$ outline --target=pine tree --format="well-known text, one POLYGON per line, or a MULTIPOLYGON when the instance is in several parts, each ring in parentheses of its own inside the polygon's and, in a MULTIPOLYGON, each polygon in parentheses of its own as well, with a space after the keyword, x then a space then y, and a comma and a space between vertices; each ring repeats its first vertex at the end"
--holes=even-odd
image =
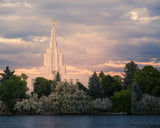
POLYGON ((130 62, 125 65, 123 72, 124 70, 124 78, 125 76, 124 80, 124 84, 128 87, 131 83, 134 77, 134 73, 138 70, 139 70, 138 65, 137 67, 137 63, 136 65, 133 61, 130 62))
POLYGON ((57 82, 61 82, 61 80, 60 73, 58 71, 55 77, 55 81, 57 82))
POLYGON ((131 88, 132 102, 132 113, 136 113, 137 111, 136 107, 137 109, 136 105, 137 107, 138 101, 139 101, 143 98, 143 94, 138 84, 136 83, 138 82, 134 82, 134 83, 131 88))
POLYGON ((99 77, 98 77, 96 72, 95 71, 91 77, 90 76, 89 83, 89 94, 94 98, 102 98, 103 96, 103 92, 102 87, 100 82, 99 77))
POLYGON ((131 88, 131 90, 132 96, 134 100, 138 101, 142 99, 143 94, 138 84, 136 83, 138 82, 134 82, 134 83, 131 88))
POLYGON ((13 77, 13 75, 15 71, 11 71, 9 68, 9 66, 7 66, 5 70, 2 71, 5 73, 0 73, 1 76, 0 83, 4 83, 5 80, 8 80, 12 75, 13 77))

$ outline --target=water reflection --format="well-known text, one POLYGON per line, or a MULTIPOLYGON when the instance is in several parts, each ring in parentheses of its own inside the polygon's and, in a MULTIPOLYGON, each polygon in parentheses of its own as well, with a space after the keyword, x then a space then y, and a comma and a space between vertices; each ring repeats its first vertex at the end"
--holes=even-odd
POLYGON ((160 128, 160 124, 159 119, 160 121, 160 116, 1 116, 0 119, 0 128, 160 128))

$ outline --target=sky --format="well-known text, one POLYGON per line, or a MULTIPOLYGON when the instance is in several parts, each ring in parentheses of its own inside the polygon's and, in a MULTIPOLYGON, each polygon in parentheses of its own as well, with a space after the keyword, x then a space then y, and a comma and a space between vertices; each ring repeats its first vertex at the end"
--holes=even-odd
POLYGON ((91 0, 19 0, 1 0, 0 3, 0 69, 4 69, 8 65, 14 69, 34 69, 34 67, 39 67, 43 65, 43 55, 49 46, 50 37, 50 33, 52 25, 52 19, 55 19, 56 34, 58 45, 64 54, 64 64, 73 69, 81 70, 91 72, 95 71, 99 72, 101 70, 109 74, 122 73, 126 63, 132 60, 141 68, 145 65, 152 65, 158 69, 160 69, 160 26, 160 0, 91 0))

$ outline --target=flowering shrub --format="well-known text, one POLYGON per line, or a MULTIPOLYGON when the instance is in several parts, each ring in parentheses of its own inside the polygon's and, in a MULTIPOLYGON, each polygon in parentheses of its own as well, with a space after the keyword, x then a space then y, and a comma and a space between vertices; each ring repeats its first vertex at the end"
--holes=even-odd
POLYGON ((143 114, 160 114, 160 98, 158 97, 151 96, 147 94, 144 94, 143 98, 141 99, 143 100, 138 101, 135 106, 136 113, 143 114))
POLYGON ((33 95, 30 99, 26 99, 21 102, 17 102, 16 106, 15 104, 15 109, 19 112, 26 112, 31 113, 33 112, 39 114, 37 113, 44 112, 52 112, 66 114, 66 113, 70 114, 75 113, 73 114, 80 113, 87 113, 89 110, 91 106, 90 98, 86 95, 84 91, 78 89, 78 87, 74 85, 67 83, 65 83, 61 82, 57 84, 55 90, 50 96, 46 97, 42 96, 39 100, 36 94, 33 95))
POLYGON ((15 104, 15 109, 19 112, 26 113, 24 112, 31 113, 36 113, 37 114, 41 112, 41 108, 42 104, 38 98, 38 95, 36 94, 32 94, 34 95, 29 98, 31 99, 25 99, 22 101, 21 102, 17 102, 16 106, 15 104))
POLYGON ((101 99, 97 99, 93 101, 92 100, 92 105, 94 109, 102 111, 105 111, 111 108, 112 104, 112 101, 108 98, 105 98, 101 99))

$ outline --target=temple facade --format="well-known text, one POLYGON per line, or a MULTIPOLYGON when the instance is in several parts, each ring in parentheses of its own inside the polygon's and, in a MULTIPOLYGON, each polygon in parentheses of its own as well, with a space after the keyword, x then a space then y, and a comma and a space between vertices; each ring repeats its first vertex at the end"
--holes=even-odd
POLYGON ((38 71, 35 73, 27 74, 28 78, 27 80, 27 84, 29 89, 29 92, 32 92, 33 90, 33 85, 37 77, 43 77, 47 79, 54 80, 55 76, 59 71, 61 78, 62 81, 66 81, 74 83, 74 84, 79 81, 80 82, 86 86, 88 85, 89 76, 88 74, 80 73, 81 72, 73 73, 71 72, 66 70, 66 67, 63 62, 63 56, 62 52, 60 48, 58 48, 57 43, 56 36, 55 25, 55 21, 53 20, 51 32, 51 39, 49 44, 49 48, 47 48, 45 53, 44 54, 44 63, 42 67, 41 66, 40 71, 38 71))

